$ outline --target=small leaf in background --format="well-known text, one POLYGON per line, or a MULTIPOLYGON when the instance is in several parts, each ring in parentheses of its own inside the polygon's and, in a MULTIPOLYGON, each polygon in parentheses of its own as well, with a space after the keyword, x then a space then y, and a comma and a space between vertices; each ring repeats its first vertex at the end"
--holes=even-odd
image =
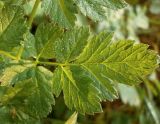
POLYGON ((0 11, 4 6, 4 2, 2 1, 0 1, 0 11))
POLYGON ((160 14, 160 1, 158 0, 152 0, 151 2, 150 11, 154 14, 160 14))
POLYGON ((135 87, 126 85, 124 84, 118 84, 118 87, 121 99, 123 102, 123 103, 128 104, 131 106, 138 106, 136 107, 140 106, 141 102, 140 98, 137 91, 135 87))
MULTIPOLYGON (((137 26, 134 28, 148 29, 149 27, 149 20, 147 16, 146 15, 146 7, 141 8, 140 6, 136 6, 135 10, 136 9, 135 11, 134 8, 129 8, 131 9, 130 13, 130 17, 131 17, 128 23, 132 23, 130 24, 128 25, 134 25, 131 27, 137 26), (140 23, 137 23, 138 22, 140 23)), ((129 29, 129 26, 128 27, 129 29)))
POLYGON ((73 113, 69 119, 64 123, 66 124, 77 124, 77 119, 78 113, 76 112, 74 113, 73 113))
POLYGON ((149 111, 153 118, 155 122, 155 124, 160 124, 160 117, 159 114, 160 116, 160 111, 158 109, 155 105, 153 101, 152 101, 147 98, 145 98, 145 101, 147 105, 149 111))
POLYGON ((126 4, 124 0, 102 0, 104 1, 98 0, 100 1, 96 0, 74 0, 79 9, 84 15, 89 17, 95 21, 99 21, 105 19, 106 17, 104 13, 105 13, 105 9, 104 8, 114 9, 114 10, 123 8, 127 5, 126 4))

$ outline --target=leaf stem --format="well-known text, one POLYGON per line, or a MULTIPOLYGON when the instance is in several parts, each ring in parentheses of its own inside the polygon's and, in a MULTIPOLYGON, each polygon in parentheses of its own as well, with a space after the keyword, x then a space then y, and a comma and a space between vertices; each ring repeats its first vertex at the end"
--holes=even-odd
POLYGON ((68 63, 69 64, 64 63, 66 64, 61 63, 51 62, 47 62, 37 61, 37 64, 41 64, 55 66, 63 66, 61 67, 66 66, 72 66, 70 65, 74 66, 73 65, 77 66, 78 65, 82 65, 80 64, 68 63))
POLYGON ((4 51, 0 51, 0 54, 8 57, 9 58, 16 60, 17 60, 17 57, 14 56, 9 53, 4 51))
POLYGON ((24 47, 25 46, 21 46, 19 49, 19 51, 17 55, 17 60, 20 60, 23 53, 24 47))
POLYGON ((35 16, 39 5, 41 1, 42 0, 36 0, 33 8, 31 14, 29 18, 28 24, 29 28, 31 28, 33 20, 35 16))

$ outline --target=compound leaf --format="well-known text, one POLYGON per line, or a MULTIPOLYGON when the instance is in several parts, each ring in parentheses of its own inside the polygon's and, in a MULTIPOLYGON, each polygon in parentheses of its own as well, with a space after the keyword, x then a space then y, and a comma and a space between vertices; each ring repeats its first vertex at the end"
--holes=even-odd
MULTIPOLYGON (((92 38, 86 39, 81 39, 81 42, 85 42, 85 46, 77 48, 77 44, 80 44, 78 39, 73 42, 70 38, 56 41, 55 52, 59 67, 58 66, 54 73, 53 84, 54 89, 59 89, 55 93, 57 97, 62 89, 63 91, 64 97, 66 105, 71 109, 75 109, 82 113, 86 113, 93 114, 94 112, 98 112, 102 111, 100 104, 101 100, 112 100, 117 98, 117 91, 115 87, 116 83, 122 83, 132 85, 140 83, 142 78, 153 71, 157 66, 157 58, 156 54, 152 51, 148 50, 148 46, 144 44, 136 44, 132 41, 124 41, 112 42, 111 39, 113 34, 111 33, 104 32, 92 38), (76 55, 72 55, 72 50, 76 50, 78 51, 76 55)), ((79 29, 83 35, 83 29, 79 29)), ((72 38, 74 36, 68 35, 72 38)))

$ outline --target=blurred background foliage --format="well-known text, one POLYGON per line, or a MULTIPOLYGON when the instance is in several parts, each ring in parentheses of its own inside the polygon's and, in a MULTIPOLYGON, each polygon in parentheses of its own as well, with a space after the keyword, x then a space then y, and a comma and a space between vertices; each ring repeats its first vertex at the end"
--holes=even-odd
MULTIPOLYGON (((133 87, 122 84, 118 85, 119 92, 120 96, 120 99, 110 102, 107 101, 102 103, 103 108, 104 112, 93 115, 78 115, 73 111, 69 111, 67 107, 65 106, 62 95, 56 100, 56 104, 53 108, 53 110, 47 118, 43 120, 45 124, 75 124, 77 119, 77 124, 160 124, 160 68, 158 68, 153 74, 144 79, 140 86, 133 87), (69 117, 70 119, 66 121, 69 117)), ((160 54, 160 0, 127 0, 125 1, 130 4, 124 9, 117 11, 110 10, 106 10, 107 20, 100 22, 93 22, 90 18, 84 17, 80 12, 77 16, 77 20, 76 24, 80 26, 84 25, 89 26, 92 32, 96 33, 100 32, 104 30, 114 32, 114 39, 128 39, 133 40, 138 43, 141 42, 149 45, 149 48, 154 50, 160 54)), ((32 6, 34 1, 30 1, 29 3, 24 5, 26 15, 30 15, 29 14, 32 9, 32 6)), ((44 19, 41 15, 41 9, 40 7, 36 18, 34 23, 36 27, 42 19, 44 19)))

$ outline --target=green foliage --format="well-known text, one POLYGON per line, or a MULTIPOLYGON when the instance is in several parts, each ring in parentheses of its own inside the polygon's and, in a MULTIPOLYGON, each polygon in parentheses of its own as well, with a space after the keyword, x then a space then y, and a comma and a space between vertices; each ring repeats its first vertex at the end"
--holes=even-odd
POLYGON ((17 47, 15 46, 20 45, 21 40, 23 40, 23 35, 26 31, 25 20, 23 17, 23 11, 21 7, 19 7, 12 5, 7 5, 1 9, 0 12, 0 23, 1 21, 0 25, 1 29, 0 27, 0 49, 3 50, 7 51, 11 51, 13 47, 17 47))
POLYGON ((60 23, 58 24, 64 27, 71 27, 73 26, 76 19, 76 16, 74 15, 76 11, 75 10, 74 4, 72 0, 66 0, 68 1, 64 0, 46 0, 41 4, 45 4, 43 6, 46 14, 51 16, 52 20, 58 23, 60 23))
POLYGON ((62 0, 44 0, 42 3, 42 7, 43 7, 46 14, 50 16, 53 21, 57 22, 60 26, 68 28, 74 26, 76 18, 75 14, 79 11, 84 14, 84 15, 89 17, 95 21, 98 21, 103 19, 106 18, 105 13, 105 9, 103 8, 116 9, 114 10, 122 8, 126 6, 126 3, 122 0, 85 0, 80 0, 82 1, 76 0, 66 0, 68 1, 62 0))
MULTIPOLYGON (((69 35, 71 38, 62 38, 62 40, 58 40, 55 44, 55 52, 57 60, 60 64, 59 63, 60 67, 57 68, 54 76, 53 87, 55 87, 55 92, 58 96, 62 88, 66 105, 70 108, 74 108, 79 111, 83 113, 87 113, 92 114, 95 112, 100 112, 101 108, 99 102, 105 100, 105 99, 112 100, 117 97, 117 93, 115 89, 116 82, 119 83, 123 83, 131 85, 139 83, 142 77, 152 72, 156 65, 157 58, 154 52, 147 50, 148 46, 143 44, 134 45, 134 41, 127 41, 111 42, 112 33, 102 33, 97 36, 95 36, 87 41, 81 39, 76 41, 70 40, 73 36, 69 35), (80 47, 78 48, 80 42, 88 43, 81 53, 74 55, 74 50, 82 51, 80 47)), ((68 36, 67 33, 64 37, 68 36)), ((80 36, 80 31, 78 33, 80 36)))
POLYGON ((73 27, 75 23, 75 14, 79 9, 84 15, 88 16, 95 21, 97 21, 105 16, 103 8, 118 9, 124 7, 125 3, 121 0, 111 1, 84 0, 80 1, 72 0, 68 1, 60 0, 46 0, 42 1, 36 0, 33 10, 29 16, 29 21, 24 17, 23 6, 21 3, 26 4, 20 0, 15 3, 8 1, 1 1, 0 18, 0 82, 0 122, 9 123, 38 123, 41 119, 46 117, 52 110, 52 108, 55 103, 54 94, 57 98, 63 91, 64 100, 67 107, 80 113, 85 114, 93 114, 96 112, 102 112, 101 102, 107 100, 112 101, 118 97, 117 86, 118 83, 133 85, 139 84, 144 77, 149 74, 152 73, 157 66, 157 56, 154 51, 148 50, 148 46, 144 44, 134 44, 134 42, 129 40, 116 41, 112 41, 113 33, 105 31, 96 35, 92 35, 88 27, 73 27), (52 21, 47 19, 39 24, 35 32, 32 28, 32 33, 30 30, 33 19, 36 14, 36 10, 39 4, 42 4, 43 12, 51 17, 52 21), (61 28, 66 26, 68 29, 61 28))
POLYGON ((63 33, 63 32, 59 27, 55 26, 52 24, 41 24, 38 28, 35 35, 35 44, 37 56, 38 58, 42 57, 43 58, 50 59, 55 57, 54 52, 54 43, 57 38, 61 38, 60 37, 63 33))
POLYGON ((77 1, 79 0, 74 0, 76 4, 79 8, 82 13, 86 16, 88 16, 92 19, 96 21, 100 20, 105 18, 105 9, 103 8, 118 9, 122 8, 126 6, 126 3, 122 0, 109 0, 111 1, 107 0, 85 0, 77 1))
MULTIPOLYGON (((22 72, 15 75, 13 79, 10 75, 9 75, 12 80, 10 83, 10 85, 0 87, 2 89, 1 94, 1 105, 2 105, 8 108, 6 109, 13 108, 14 108, 16 113, 14 114, 15 118, 19 118, 20 120, 25 119, 22 115, 25 114, 38 119, 41 117, 45 117, 51 110, 51 105, 54 104, 54 99, 52 93, 51 85, 52 83, 51 81, 52 77, 52 73, 44 68, 43 67, 33 68, 35 67, 29 68, 31 67, 27 68, 22 72), (16 85, 13 87, 11 86, 16 85)), ((8 115, 6 116, 13 116, 8 111, 8 115)), ((18 70, 20 68, 17 68, 17 72, 18 70)), ((15 71, 14 69, 13 73, 15 71)))

